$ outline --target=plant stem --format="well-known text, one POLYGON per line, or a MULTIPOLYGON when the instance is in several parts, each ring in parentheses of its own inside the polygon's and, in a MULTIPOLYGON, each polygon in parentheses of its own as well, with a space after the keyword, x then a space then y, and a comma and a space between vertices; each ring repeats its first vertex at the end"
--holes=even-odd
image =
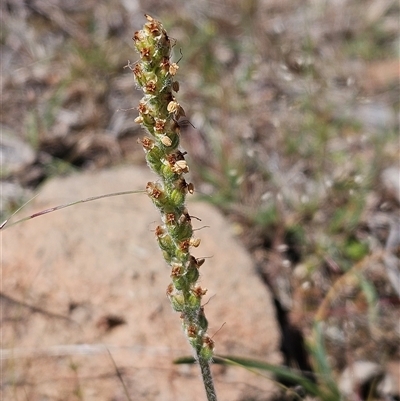
POLYGON ((211 373, 209 361, 201 357, 198 352, 198 362, 200 366, 201 372, 202 377, 208 401, 217 401, 217 398, 214 386, 212 375, 211 373))

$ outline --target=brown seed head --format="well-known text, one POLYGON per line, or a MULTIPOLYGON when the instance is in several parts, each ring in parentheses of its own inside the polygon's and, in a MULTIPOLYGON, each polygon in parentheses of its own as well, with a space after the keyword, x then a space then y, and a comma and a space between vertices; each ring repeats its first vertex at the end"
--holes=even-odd
POLYGON ((174 213, 167 213, 165 216, 165 221, 167 224, 171 224, 175 223, 175 217, 174 213))
POLYGON ((155 81, 151 80, 152 81, 147 82, 145 86, 145 91, 149 93, 154 93, 156 90, 156 85, 155 81))
POLYGON ((149 151, 149 150, 153 149, 154 145, 154 141, 150 138, 149 137, 145 137, 140 140, 139 140, 145 150, 149 151))
POLYGON ((159 22, 146 13, 145 16, 148 21, 145 25, 145 28, 155 36, 158 36, 161 32, 162 29, 161 26, 160 22, 159 22))
POLYGON ((157 226, 155 230, 155 235, 158 237, 162 236, 165 232, 165 231, 161 226, 157 226))
POLYGON ((207 289, 203 289, 202 287, 198 286, 197 286, 192 289, 192 293, 199 298, 200 298, 206 294, 207 293, 207 289))
POLYGON ((132 38, 135 42, 139 42, 143 40, 144 38, 143 31, 136 31, 133 36, 132 38))
POLYGON ((179 243, 179 246, 180 250, 185 252, 189 249, 190 243, 191 242, 187 239, 182 241, 179 243))
POLYGON ((146 186, 146 190, 150 197, 157 199, 162 195, 162 191, 152 182, 148 182, 148 183, 146 186))
POLYGON ((168 57, 164 57, 160 64, 160 66, 164 72, 169 72, 170 64, 169 58, 168 57))
POLYGON ((136 65, 132 68, 131 68, 134 75, 138 77, 139 76, 142 74, 143 70, 142 71, 142 66, 139 64, 134 64, 136 65))
POLYGON ((213 351, 214 348, 214 344, 215 344, 211 337, 207 336, 209 335, 204 335, 203 338, 203 347, 206 347, 213 351))
POLYGON ((187 335, 189 338, 193 338, 196 337, 197 333, 197 329, 195 325, 189 325, 187 328, 187 335))
POLYGON ((150 58, 151 53, 151 49, 146 47, 141 49, 140 50, 140 56, 142 59, 146 59, 150 58))
POLYGON ((140 101, 138 106, 138 110, 140 114, 147 114, 149 111, 147 106, 144 102, 140 101))
POLYGON ((177 159, 176 158, 176 153, 170 153, 172 154, 168 154, 166 157, 167 162, 172 166, 175 164, 177 159))
POLYGON ((155 122, 155 130, 158 132, 163 132, 163 131, 165 127, 166 120, 164 119, 156 119, 155 122))
POLYGON ((166 295, 168 296, 172 295, 174 291, 174 287, 172 283, 170 283, 167 288, 166 291, 166 295))
POLYGON ((172 278, 174 277, 176 278, 181 276, 182 272, 182 266, 177 264, 176 264, 172 266, 171 272, 171 276, 172 278))

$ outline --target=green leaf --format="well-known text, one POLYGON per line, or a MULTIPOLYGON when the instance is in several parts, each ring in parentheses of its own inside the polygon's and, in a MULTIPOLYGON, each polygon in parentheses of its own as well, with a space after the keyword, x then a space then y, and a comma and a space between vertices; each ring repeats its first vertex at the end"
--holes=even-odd
MULTIPOLYGON (((266 371, 274 375, 274 380, 278 382, 281 381, 285 381, 285 383, 301 386, 306 392, 313 396, 316 396, 325 401, 338 401, 339 398, 332 397, 317 383, 303 376, 301 372, 289 368, 284 366, 278 366, 250 358, 246 358, 233 356, 219 356, 215 355, 213 358, 213 363, 216 364, 228 366, 236 366, 244 368, 248 370, 256 369, 259 370, 266 371)), ((196 363, 195 358, 187 356, 179 358, 174 361, 175 364, 191 364, 196 363)))

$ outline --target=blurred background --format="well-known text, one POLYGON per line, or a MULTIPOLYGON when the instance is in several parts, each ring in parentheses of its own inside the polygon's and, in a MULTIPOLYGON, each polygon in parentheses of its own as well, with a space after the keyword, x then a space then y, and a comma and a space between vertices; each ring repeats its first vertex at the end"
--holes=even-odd
POLYGON ((237 235, 254 258, 262 281, 272 290, 282 331, 282 348, 287 365, 319 371, 326 361, 335 373, 349 366, 349 361, 373 361, 378 369, 390 369, 399 376, 400 190, 399 133, 399 2, 392 0, 227 0, 223 1, 57 0, 2 0, 1 5, 1 176, 2 182, 1 211, 3 219, 24 202, 50 177, 88 169, 94 170, 122 164, 144 164, 143 150, 137 141, 144 133, 134 120, 141 95, 127 64, 138 60, 131 37, 145 24, 144 12, 162 21, 174 43, 174 61, 179 60, 177 99, 187 112, 182 124, 182 146, 188 153, 187 159, 198 196, 218 207, 229 218, 237 235), (296 334, 308 341, 300 357, 289 345, 296 334), (323 353, 316 344, 315 322, 323 322, 323 353))

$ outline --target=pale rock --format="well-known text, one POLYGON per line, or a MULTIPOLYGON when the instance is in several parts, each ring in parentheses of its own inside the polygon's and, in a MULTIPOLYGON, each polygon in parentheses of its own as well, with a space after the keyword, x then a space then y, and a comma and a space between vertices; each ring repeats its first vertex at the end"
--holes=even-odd
POLYGON ((383 184, 386 190, 400 203, 400 168, 394 166, 392 167, 386 168, 382 173, 381 177, 382 181, 383 184))
POLYGON ((35 157, 35 153, 31 147, 23 141, 17 137, 17 135, 8 128, 2 125, 0 127, 0 166, 3 175, 14 173, 29 164, 33 163, 35 157))
MULTIPOLYGON (((170 281, 168 269, 157 246, 154 230, 160 220, 158 212, 144 193, 137 193, 84 203, 36 218, 5 230, 2 234, 2 370, 1 383, 3 399, 56 400, 127 400, 116 369, 120 372, 132 400, 161 401, 206 400, 197 366, 172 365, 174 358, 191 355, 191 350, 182 332, 179 315, 173 311, 165 294, 166 288, 170 281), (121 324, 107 330, 107 325, 119 319, 121 324)), ((202 244, 192 252, 197 257, 209 257, 201 268, 200 284, 207 289, 205 311, 209 321, 209 334, 214 335, 217 354, 252 357, 271 363, 279 363, 279 336, 270 294, 257 277, 250 256, 232 234, 229 223, 216 209, 207 204, 189 201, 189 214, 202 220, 192 219, 202 244)), ((39 194, 21 214, 26 215, 76 200, 112 192, 143 189, 148 181, 156 178, 146 169, 135 167, 124 167, 100 172, 79 174, 52 180, 45 184, 39 194)), ((241 368, 213 366, 216 388, 221 400, 238 400, 244 397, 270 394, 275 388, 273 382, 241 368)))

